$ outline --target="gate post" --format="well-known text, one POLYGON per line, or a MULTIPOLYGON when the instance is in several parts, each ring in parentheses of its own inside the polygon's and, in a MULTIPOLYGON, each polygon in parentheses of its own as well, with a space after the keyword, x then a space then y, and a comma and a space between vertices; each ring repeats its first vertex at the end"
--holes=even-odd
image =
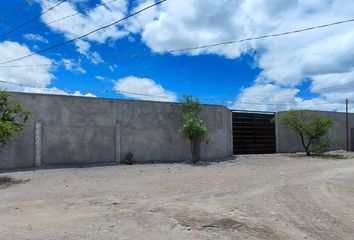
POLYGON ((41 121, 37 121, 35 122, 34 141, 34 167, 39 167, 41 166, 42 158, 42 123, 41 121))
POLYGON ((354 152, 354 128, 352 128, 351 131, 351 151, 354 152))
POLYGON ((122 160, 121 154, 122 144, 122 122, 118 121, 116 121, 115 128, 115 135, 114 140, 115 138, 115 145, 114 143, 115 149, 115 163, 120 164, 122 160))

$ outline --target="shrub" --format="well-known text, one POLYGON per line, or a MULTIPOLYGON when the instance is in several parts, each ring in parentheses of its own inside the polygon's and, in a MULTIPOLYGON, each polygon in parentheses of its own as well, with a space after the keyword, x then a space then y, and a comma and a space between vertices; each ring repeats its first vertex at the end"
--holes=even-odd
POLYGON ((134 163, 133 153, 130 152, 125 155, 124 164, 129 165, 133 165, 134 163))
POLYGON ((285 127, 294 131, 300 136, 302 145, 304 148, 307 156, 311 156, 311 150, 315 149, 315 151, 324 151, 324 149, 328 148, 330 142, 324 141, 327 137, 328 132, 334 124, 333 120, 325 118, 318 114, 315 114, 304 111, 298 111, 293 110, 279 114, 275 117, 275 121, 279 122, 281 124, 285 127))

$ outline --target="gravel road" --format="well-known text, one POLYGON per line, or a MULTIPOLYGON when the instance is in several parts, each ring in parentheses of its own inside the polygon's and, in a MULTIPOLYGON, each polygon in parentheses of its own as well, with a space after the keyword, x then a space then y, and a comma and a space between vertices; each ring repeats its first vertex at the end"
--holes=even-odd
POLYGON ((298 155, 260 155, 240 156, 231 161, 193 166, 188 164, 162 164, 41 170, 1 174, 0 177, 8 176, 15 180, 11 183, 0 185, 0 239, 13 240, 22 239, 126 239, 264 239, 268 240, 287 239, 349 240, 354 238, 354 155, 349 159, 338 160, 315 158, 308 158, 298 155))

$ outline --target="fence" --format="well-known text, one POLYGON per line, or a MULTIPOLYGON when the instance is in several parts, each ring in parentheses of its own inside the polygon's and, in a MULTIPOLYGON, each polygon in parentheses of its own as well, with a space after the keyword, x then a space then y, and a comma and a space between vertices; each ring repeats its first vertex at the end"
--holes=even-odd
MULTIPOLYGON (((182 115, 176 103, 167 103, 143 101, 119 100, 37 94, 16 93, 15 98, 23 102, 35 114, 22 132, 9 142, 4 148, 0 158, 0 169, 23 168, 69 164, 110 163, 120 163, 128 152, 133 153, 135 162, 168 162, 189 161, 191 157, 188 141, 182 138, 179 132, 182 122, 182 115)), ((205 105, 201 116, 207 124, 210 137, 210 143, 201 145, 201 157, 205 160, 225 158, 232 155, 231 136, 231 112, 226 108, 221 106, 205 105)))

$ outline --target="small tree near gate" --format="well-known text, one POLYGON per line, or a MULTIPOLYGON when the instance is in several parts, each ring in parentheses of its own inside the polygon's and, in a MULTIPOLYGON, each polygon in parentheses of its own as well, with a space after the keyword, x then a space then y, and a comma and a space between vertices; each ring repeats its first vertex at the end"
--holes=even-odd
POLYGON ((290 111, 279 114, 275 117, 275 121, 276 121, 285 127, 294 131, 300 136, 302 145, 304 148, 307 156, 311 156, 311 150, 321 147, 319 145, 327 135, 330 129, 334 124, 333 120, 325 118, 318 114, 312 114, 308 112, 304 111, 300 111, 290 110, 290 111))
POLYGON ((24 124, 29 118, 31 114, 29 111, 26 111, 22 103, 18 102, 10 102, 9 99, 12 95, 8 92, 0 91, 0 143, 2 147, 8 142, 8 140, 23 129, 24 124))
POLYGON ((189 140, 190 145, 191 149, 192 159, 193 165, 200 161, 200 145, 202 141, 207 142, 208 138, 207 127, 204 121, 199 116, 202 110, 202 106, 199 101, 199 99, 191 96, 185 96, 180 108, 183 114, 183 124, 180 130, 183 137, 189 140))

